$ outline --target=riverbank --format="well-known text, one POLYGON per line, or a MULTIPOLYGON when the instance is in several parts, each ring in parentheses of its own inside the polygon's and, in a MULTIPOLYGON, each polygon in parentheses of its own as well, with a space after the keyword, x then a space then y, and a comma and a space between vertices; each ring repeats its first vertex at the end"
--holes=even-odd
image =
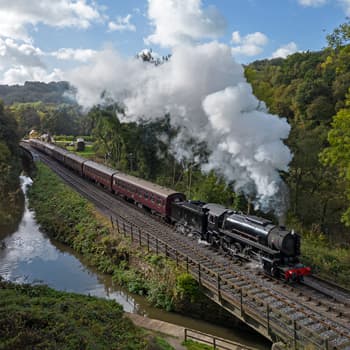
POLYGON ((85 349, 119 349, 132 350, 157 349, 149 344, 158 343, 154 337, 138 328, 124 315, 122 307, 114 301, 76 294, 56 291, 45 286, 34 286, 22 284, 16 284, 0 280, 0 349, 85 349))
MULTIPOLYGON (((130 313, 123 312, 121 305, 112 300, 53 290, 47 286, 41 285, 18 284, 5 281, 0 279, 0 349, 6 350, 19 349, 95 349, 144 350, 211 350, 210 346, 191 341, 184 342, 184 328, 179 326, 130 313)), ((249 349, 243 345, 238 344, 229 349, 249 349)))
POLYGON ((110 274, 116 282, 124 286, 131 292, 144 295, 152 305, 171 311, 175 311, 181 313, 231 326, 237 326, 239 322, 230 315, 204 296, 201 292, 196 281, 172 262, 162 257, 142 251, 138 248, 132 247, 130 240, 115 232, 110 226, 110 222, 96 211, 93 206, 63 183, 52 171, 42 164, 38 164, 37 176, 29 192, 30 205, 35 209, 37 220, 40 224, 42 229, 50 234, 55 239, 68 245, 83 255, 87 262, 102 272, 110 274))

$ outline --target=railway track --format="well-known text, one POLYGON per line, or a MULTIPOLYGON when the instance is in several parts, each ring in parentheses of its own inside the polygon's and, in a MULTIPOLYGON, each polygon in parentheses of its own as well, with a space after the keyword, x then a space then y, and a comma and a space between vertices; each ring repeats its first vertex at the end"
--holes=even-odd
POLYGON ((345 310, 343 311, 348 311, 350 314, 350 290, 344 288, 332 282, 323 279, 317 276, 309 276, 304 280, 303 284, 310 288, 311 288, 336 301, 343 303, 345 310))
POLYGON ((186 237, 175 233, 172 227, 156 220, 108 192, 74 174, 55 161, 44 155, 40 155, 41 159, 46 163, 68 183, 108 215, 112 216, 119 229, 138 238, 140 244, 154 251, 160 251, 177 261, 181 261, 185 266, 201 283, 212 289, 217 289, 220 285, 220 296, 239 303, 244 299, 245 303, 245 309, 253 310, 263 318, 278 325, 287 334, 298 331, 297 327, 305 329, 311 334, 318 333, 317 346, 328 348, 350 349, 350 316, 344 311, 348 301, 348 296, 344 291, 336 293, 336 288, 333 288, 332 296, 327 299, 326 293, 322 293, 322 298, 314 294, 317 288, 306 285, 298 286, 290 286, 270 278, 247 266, 241 266, 241 262, 230 259, 206 246, 195 243, 193 238, 186 237), (286 317, 293 322, 293 327, 286 327, 286 317))

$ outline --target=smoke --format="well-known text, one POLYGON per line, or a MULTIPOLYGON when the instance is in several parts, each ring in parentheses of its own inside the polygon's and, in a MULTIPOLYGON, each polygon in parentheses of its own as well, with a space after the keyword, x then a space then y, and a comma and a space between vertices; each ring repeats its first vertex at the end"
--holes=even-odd
POLYGON ((273 210, 278 213, 284 210, 284 187, 278 171, 288 171, 288 165, 292 158, 291 152, 282 142, 289 136, 290 126, 285 119, 268 113, 266 106, 253 95, 251 86, 246 82, 243 67, 233 60, 230 47, 215 41, 198 45, 179 45, 173 49, 171 59, 163 64, 155 66, 133 58, 124 58, 111 48, 107 48, 96 55, 91 63, 69 72, 66 78, 78 89, 77 98, 79 103, 87 107, 100 102, 101 91, 107 91, 108 97, 124 105, 126 114, 119 116, 125 122, 145 120, 155 120, 169 113, 171 125, 181 130, 172 145, 176 157, 193 159, 192 150, 188 148, 188 140, 193 139, 198 143, 205 142, 210 153, 208 163, 201 165, 204 171, 213 170, 223 176, 227 182, 234 182, 235 190, 255 198, 255 207, 265 211, 273 210))

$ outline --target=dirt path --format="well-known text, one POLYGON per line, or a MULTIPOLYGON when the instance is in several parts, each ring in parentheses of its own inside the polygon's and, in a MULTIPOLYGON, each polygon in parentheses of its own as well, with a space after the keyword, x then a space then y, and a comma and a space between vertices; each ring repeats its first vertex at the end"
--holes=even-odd
MULTIPOLYGON (((187 350, 182 344, 184 337, 185 328, 177 325, 162 321, 146 317, 132 313, 125 313, 125 315, 131 319, 135 325, 146 329, 161 333, 166 335, 165 340, 176 350, 187 350)), ((243 350, 245 349, 254 350, 253 348, 242 345, 238 343, 234 345, 226 345, 228 349, 237 350, 243 350)), ((206 338, 211 337, 210 335, 202 337, 202 339, 206 338)), ((199 335, 196 336, 200 337, 199 335)))

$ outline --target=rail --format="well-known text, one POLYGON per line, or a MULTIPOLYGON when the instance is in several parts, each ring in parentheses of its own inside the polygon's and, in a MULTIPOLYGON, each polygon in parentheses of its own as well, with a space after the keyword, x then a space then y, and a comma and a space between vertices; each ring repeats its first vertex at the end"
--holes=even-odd
POLYGON ((249 325, 260 333, 264 335, 272 341, 281 340, 291 346, 291 349, 303 349, 305 345, 313 345, 316 349, 325 350, 329 350, 329 339, 320 336, 317 331, 313 332, 306 328, 303 324, 257 296, 254 292, 240 286, 207 267, 183 253, 149 232, 144 232, 139 228, 122 218, 114 217, 110 217, 112 227, 125 236, 129 236, 132 242, 136 244, 140 247, 146 248, 148 252, 154 251, 157 254, 164 254, 165 257, 173 259, 178 267, 182 267, 197 280, 202 291, 211 299, 218 303, 232 314, 249 325))
POLYGON ((194 340, 201 343, 211 346, 215 349, 226 350, 254 350, 253 348, 249 347, 243 345, 229 340, 214 336, 196 330, 185 328, 184 331, 184 341, 190 340, 194 340))

